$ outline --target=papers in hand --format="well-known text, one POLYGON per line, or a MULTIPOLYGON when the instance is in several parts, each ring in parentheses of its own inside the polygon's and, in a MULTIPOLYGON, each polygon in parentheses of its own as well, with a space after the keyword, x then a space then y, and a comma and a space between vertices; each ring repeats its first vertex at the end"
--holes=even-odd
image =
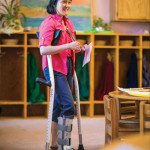
POLYGON ((150 89, 138 88, 123 88, 117 87, 119 90, 127 93, 134 96, 139 96, 146 97, 150 97, 150 89))
POLYGON ((92 49, 92 41, 88 46, 88 50, 86 51, 85 52, 83 63, 82 67, 85 67, 83 66, 90 62, 90 57, 92 49))

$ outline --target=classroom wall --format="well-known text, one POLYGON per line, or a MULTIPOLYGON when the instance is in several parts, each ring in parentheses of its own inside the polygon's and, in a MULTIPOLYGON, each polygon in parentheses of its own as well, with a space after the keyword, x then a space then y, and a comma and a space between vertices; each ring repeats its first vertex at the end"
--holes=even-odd
MULTIPOLYGON (((112 29, 117 33, 130 33, 134 31, 145 30, 149 30, 150 32, 150 23, 138 22, 114 22, 112 25, 112 29)), ((110 20, 110 0, 92 0, 93 2, 93 15, 96 16, 101 17, 104 21, 105 22, 109 22, 110 20)), ((1 0, 2 2, 5 0, 1 0)), ((6 0, 8 1, 10 0, 6 0)), ((1 24, 0 26, 1 28, 1 24)))
MULTIPOLYGON (((112 25, 112 29, 117 33, 130 33, 135 31, 144 30, 149 30, 150 32, 150 23, 138 22, 114 22, 112 25)), ((112 0, 93 0, 93 15, 96 16, 101 17, 104 21, 105 22, 109 22, 110 20, 110 1, 112 0)))

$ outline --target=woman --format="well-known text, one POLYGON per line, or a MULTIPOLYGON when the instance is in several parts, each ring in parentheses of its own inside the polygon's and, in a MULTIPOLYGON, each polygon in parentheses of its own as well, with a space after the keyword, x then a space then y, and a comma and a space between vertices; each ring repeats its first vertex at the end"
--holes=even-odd
MULTIPOLYGON (((73 41, 66 29, 67 28, 75 40, 75 34, 74 26, 71 20, 66 17, 71 7, 72 0, 50 0, 50 1, 47 7, 47 11, 50 15, 43 21, 39 29, 40 36, 39 41, 40 52, 43 57, 42 60, 45 77, 46 75, 47 65, 46 55, 52 55, 52 63, 54 72, 55 84, 55 89, 54 104, 52 122, 52 141, 51 150, 72 150, 70 143, 71 134, 72 126, 72 122, 75 114, 74 101, 72 96, 73 76, 74 71, 75 67, 75 53, 81 50, 84 51, 87 49, 87 44, 81 47, 79 42, 73 41), (62 32, 59 40, 57 46, 52 46, 51 43, 52 42, 54 33, 57 30, 61 30, 62 32), (58 130, 58 136, 56 135, 58 130), (58 138, 58 143, 57 141, 58 138)), ((46 77, 48 79, 50 77, 46 77)))

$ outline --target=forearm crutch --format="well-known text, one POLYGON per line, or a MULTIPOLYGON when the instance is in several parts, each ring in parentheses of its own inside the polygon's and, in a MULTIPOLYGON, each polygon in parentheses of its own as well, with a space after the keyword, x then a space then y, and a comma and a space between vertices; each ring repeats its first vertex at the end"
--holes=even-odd
MULTIPOLYGON (((51 55, 47 55, 48 64, 50 79, 50 81, 45 81, 44 79, 38 78, 37 77, 36 82, 42 83, 48 86, 50 86, 50 92, 49 105, 48 120, 47 128, 46 139, 46 143, 45 150, 49 150, 50 146, 51 136, 51 126, 52 122, 53 106, 54 101, 55 85, 54 76, 53 72, 53 68, 52 64, 51 55)), ((37 37, 38 39, 39 37, 39 32, 36 33, 37 37)))
POLYGON ((49 105, 48 120, 47 130, 46 139, 46 145, 45 150, 49 150, 50 146, 51 136, 51 128, 52 120, 53 106, 54 100, 55 86, 54 77, 52 63, 51 59, 51 55, 47 55, 48 64, 49 70, 50 79, 51 83, 50 94, 49 105))
MULTIPOLYGON (((74 79, 75 89, 76 102, 77 108, 76 106, 77 110, 77 115, 78 129, 79 143, 79 145, 78 150, 84 150, 84 148, 82 143, 82 139, 81 124, 81 119, 80 104, 80 100, 79 91, 78 80, 76 74, 76 72, 74 72, 73 79, 74 79)), ((69 31, 67 27, 66 29, 67 31, 71 37, 74 42, 75 40, 72 35, 69 31)))
POLYGON ((80 100, 79 91, 78 80, 76 74, 76 72, 74 72, 73 79, 74 79, 75 89, 76 103, 77 117, 78 130, 79 142, 78 150, 84 150, 83 143, 82 144, 82 139, 81 124, 81 119, 80 104, 80 100))
POLYGON ((47 81, 41 78, 36 78, 36 82, 39 83, 41 83, 45 85, 50 87, 50 92, 49 105, 48 120, 47 128, 46 139, 46 143, 45 150, 49 150, 50 146, 51 136, 51 128, 52 120, 53 106, 54 100, 55 86, 54 77, 52 63, 51 59, 51 55, 47 55, 48 62, 49 72, 50 77, 50 81, 47 81))

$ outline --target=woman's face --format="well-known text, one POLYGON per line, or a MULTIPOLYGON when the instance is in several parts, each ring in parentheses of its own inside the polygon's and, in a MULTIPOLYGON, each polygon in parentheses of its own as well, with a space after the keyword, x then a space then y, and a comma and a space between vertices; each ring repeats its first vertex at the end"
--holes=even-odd
POLYGON ((71 7, 72 0, 58 0, 57 4, 56 9, 57 14, 62 17, 68 15, 68 13, 71 7))

